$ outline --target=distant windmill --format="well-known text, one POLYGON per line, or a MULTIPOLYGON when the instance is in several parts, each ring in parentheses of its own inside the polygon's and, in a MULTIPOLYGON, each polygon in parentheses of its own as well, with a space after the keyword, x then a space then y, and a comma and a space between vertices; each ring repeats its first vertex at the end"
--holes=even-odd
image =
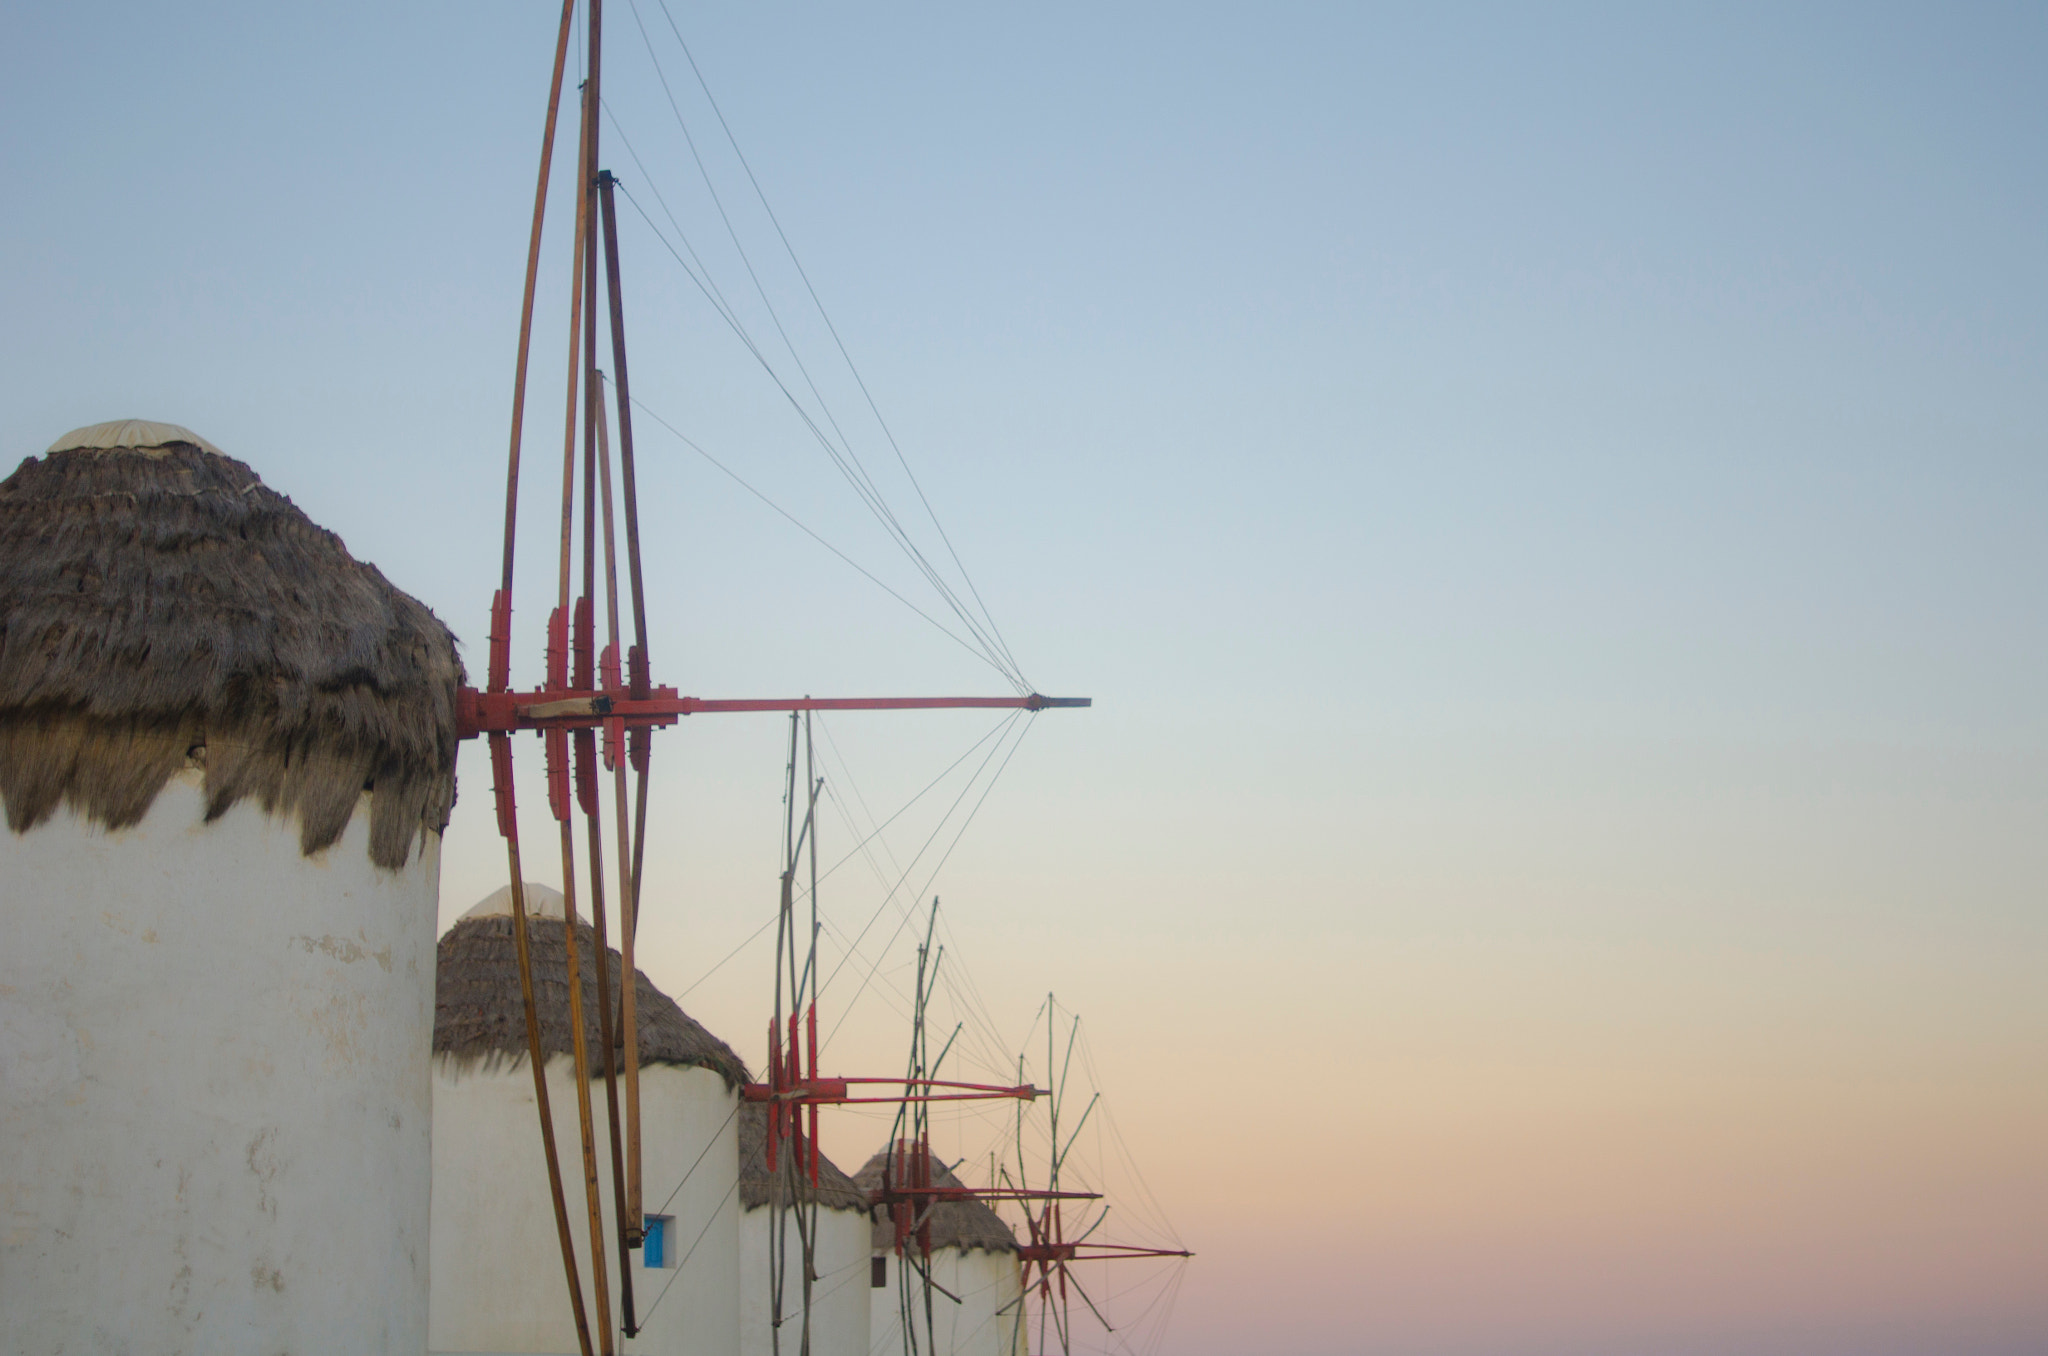
MULTIPOLYGON (((1014 1177, 1008 1165, 1000 1170, 1000 1181, 1013 1188, 1024 1215, 1026 1235, 1018 1249, 1026 1288, 1019 1318, 1036 1356, 1073 1352, 1077 1338, 1071 1303, 1076 1297, 1107 1334, 1117 1329, 1082 1285, 1074 1267, 1085 1262, 1122 1262, 1164 1258, 1190 1259, 1191 1250, 1096 1240, 1112 1212, 1109 1204, 1081 1206, 1081 1216, 1070 1232, 1067 1221, 1070 1201, 1100 1201, 1099 1194, 1063 1190, 1063 1176, 1069 1159, 1100 1103, 1101 1091, 1095 1089, 1077 1117, 1067 1115, 1066 1096, 1080 1024, 1078 1015, 1067 1029, 1064 1050, 1056 1050, 1059 1008, 1050 993, 1045 1004, 1047 1078, 1051 1093, 1045 1099, 1047 1146, 1043 1163, 1034 1173, 1026 1143, 1024 1110, 1018 1110, 1014 1151, 1014 1177)), ((1021 1077, 1026 1062, 1020 1054, 1018 1064, 1021 1077)))

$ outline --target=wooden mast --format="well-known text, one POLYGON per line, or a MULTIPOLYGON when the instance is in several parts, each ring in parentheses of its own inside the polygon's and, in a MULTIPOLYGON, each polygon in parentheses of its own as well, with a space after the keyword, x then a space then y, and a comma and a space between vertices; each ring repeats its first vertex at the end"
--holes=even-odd
MULTIPOLYGON (((567 1213, 545 1072, 545 1058, 535 997, 523 873, 513 796, 510 733, 494 733, 489 741, 498 825, 507 847, 513 929, 528 1052, 554 1216, 580 1353, 591 1356, 592 1344, 567 1213)), ((500 588, 492 603, 488 684, 493 693, 509 688, 510 611, 514 577, 517 496, 533 312, 546 203, 562 86, 576 0, 563 0, 545 121, 524 284, 514 384, 500 588)))

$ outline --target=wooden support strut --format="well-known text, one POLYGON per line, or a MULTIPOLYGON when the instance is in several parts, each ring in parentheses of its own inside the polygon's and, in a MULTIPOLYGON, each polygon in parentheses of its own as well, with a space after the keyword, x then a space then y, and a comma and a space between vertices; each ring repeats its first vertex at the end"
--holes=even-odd
MULTIPOLYGON (((522 301, 510 429, 501 582, 492 604, 488 688, 502 693, 509 685, 509 640, 524 408, 539 257, 554 144, 576 0, 563 0, 545 118, 522 301)), ((591 1356, 592 1344, 567 1213, 545 1075, 545 1061, 533 984, 531 955, 513 791, 511 751, 507 734, 490 739, 497 821, 507 846, 514 939, 528 1049, 552 1204, 580 1353, 591 1356)))
MULTIPOLYGON (((552 1203, 579 1346, 583 1356, 591 1356, 591 1340, 562 1183, 552 1115, 545 1075, 545 1058, 534 990, 528 923, 523 888, 523 874, 515 818, 506 833, 514 939, 528 1047, 528 1061, 532 1073, 552 1203)), ((494 735, 491 740, 494 770, 502 765, 505 773, 498 783, 500 812, 503 816, 511 807, 509 746, 500 758, 499 747, 509 745, 509 735, 494 735)))
POLYGON ((702 714, 828 711, 882 711, 977 709, 1037 711, 1091 707, 1091 698, 1051 697, 1038 694, 1010 697, 997 696, 711 699, 679 695, 673 687, 651 686, 645 699, 632 697, 630 685, 593 691, 551 687, 522 691, 481 691, 467 686, 458 690, 456 717, 458 738, 466 739, 490 732, 556 728, 598 728, 613 724, 635 732, 672 725, 681 717, 702 714))
MULTIPOLYGON (((600 1356, 611 1356, 614 1350, 607 1251, 603 1225, 590 1086, 590 1067, 576 926, 575 852, 571 815, 567 727, 545 731, 551 811, 558 824, 564 905, 564 931, 572 1053, 587 1216, 592 1252, 590 1263, 600 1356)), ((570 340, 566 400, 557 606, 549 621, 548 675, 551 685, 567 685, 569 656, 568 629, 575 499, 576 426, 584 372, 584 306, 596 304, 584 291, 584 257, 591 245, 591 129, 596 116, 593 84, 586 79, 582 96, 577 208, 570 299, 570 340)), ((599 6, 592 0, 589 21, 594 37, 599 6)))
MULTIPOLYGON (((768 1081, 744 1084, 740 1090, 743 1100, 768 1105, 769 1123, 764 1155, 769 1173, 777 1172, 783 1143, 789 1142, 796 1169, 808 1175, 814 1188, 818 1182, 818 1110, 824 1105, 905 1104, 1001 1099, 1031 1100, 1045 1093, 1032 1085, 991 1085, 923 1078, 821 1077, 817 1074, 816 1006, 813 1002, 802 1016, 789 1015, 786 1048, 781 1022, 769 1020, 768 1081), (903 1091, 877 1096, 855 1095, 853 1089, 866 1085, 887 1085, 903 1091)), ((967 1188, 931 1188, 928 1173, 914 1185, 929 1200, 969 1197, 967 1188)), ((999 1198, 1024 1199, 1013 1192, 999 1198)))
MULTIPOLYGON (((649 802, 650 729, 643 724, 628 730, 623 719, 605 725, 617 743, 622 741, 635 778, 633 817, 628 835, 625 802, 625 770, 615 770, 615 794, 621 846, 622 969, 621 1026, 628 1035, 626 1063, 628 1161, 624 1226, 630 1246, 639 1246, 643 1237, 640 1097, 634 984, 636 935, 640 913, 649 802)), ((626 651, 626 692, 639 699, 649 695, 648 639, 637 503, 637 472, 632 429, 632 410, 612 175, 599 170, 595 186, 601 214, 611 346, 619 425, 622 504, 634 642, 626 651)), ((608 460, 604 476, 611 643, 615 654, 621 642, 617 611, 617 588, 608 460)), ((605 420, 599 409, 600 451, 604 454, 605 420)), ((615 663, 607 679, 617 689, 620 676, 615 663)))
MULTIPOLYGON (((615 827, 620 839, 618 856, 621 942, 621 972, 618 1029, 623 1058, 626 1151, 625 1200, 619 1211, 628 1248, 639 1248, 645 1239, 642 1188, 635 940, 637 893, 634 887, 628 810, 623 721, 604 721, 602 759, 613 780, 615 827)), ((615 539, 607 412, 601 398, 596 412, 597 472, 601 498, 609 641, 599 660, 600 680, 607 689, 620 689, 619 648, 620 634, 615 539)), ((605 390, 602 374, 597 373, 598 391, 605 390)), ((638 1325, 628 1323, 629 1335, 638 1325)))
MULTIPOLYGON (((618 1060, 604 876, 603 834, 598 793, 597 729, 579 727, 571 735, 577 808, 585 818, 600 1039, 622 1330, 628 1339, 638 1333, 632 1282, 631 1250, 639 1238, 638 1219, 628 1217, 618 1080, 618 1060)), ((603 415, 603 394, 597 364, 597 251, 595 235, 588 236, 581 260, 584 295, 590 299, 583 316, 582 498, 581 589, 572 618, 572 680, 579 688, 596 686, 593 599, 596 588, 598 425, 603 415)), ((599 50, 593 45, 585 98, 594 106, 601 94, 599 50)), ((596 164, 597 119, 591 118, 588 129, 591 145, 588 162, 596 164)), ((594 2, 592 16, 594 37, 600 14, 594 2)))

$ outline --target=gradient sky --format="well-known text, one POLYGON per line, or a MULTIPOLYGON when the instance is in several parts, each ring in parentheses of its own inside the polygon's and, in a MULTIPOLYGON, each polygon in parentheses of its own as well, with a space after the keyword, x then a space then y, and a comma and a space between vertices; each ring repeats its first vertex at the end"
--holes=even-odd
MULTIPOLYGON (((1044 691, 1092 694, 1093 711, 1044 715, 931 888, 999 1050, 1021 1044, 1047 989, 1085 1017, 1096 1074, 1171 1226, 1198 1252, 1160 1351, 1300 1353, 2016 1356, 2048 1349, 2048 532, 2048 12, 2038 7, 1397 7, 696 7, 668 0, 791 240, 1022 666, 1044 691)), ((124 416, 185 422, 244 461, 453 625, 478 671, 497 550, 514 327, 553 16, 536 4, 11 6, 0 73, 0 461, 34 454, 69 427, 124 416)), ((658 673, 700 695, 1003 690, 998 678, 657 429, 641 427, 658 673)), ((643 965, 756 1062, 769 963, 759 944, 697 984, 773 912, 784 728, 772 718, 701 719, 666 741, 643 965)), ((643 225, 624 224, 637 394, 822 535, 928 608, 931 600, 643 225)), ((606 92, 645 169, 610 136, 607 160, 651 211, 656 190, 708 250, 721 239, 627 5, 614 3, 606 92)), ((834 788, 886 815, 991 728, 978 716, 836 718, 834 788)), ((469 749, 444 863, 444 921, 500 882, 484 766, 469 749)), ((861 411, 765 222, 736 195, 737 224, 839 411, 861 411)), ((886 1072, 901 1061, 901 941, 852 1005, 832 1057, 886 1072)), ((519 662, 532 678, 547 595, 545 473, 527 481, 519 662)), ((536 356, 535 467, 560 446, 560 276, 536 356)), ((824 900, 836 928, 899 914, 849 868, 824 900)), ((655 0, 638 0, 672 83, 689 80, 655 0)), ((827 1148, 857 1162, 883 1131, 842 1121, 827 1148)), ((933 825, 923 801, 888 840, 907 859, 933 825)), ((965 1117, 943 1131, 959 1153, 985 1152, 992 1129, 965 1117)), ((715 162, 715 128, 681 82, 677 99, 715 162)), ((880 476, 889 454, 866 424, 855 441, 880 476)))

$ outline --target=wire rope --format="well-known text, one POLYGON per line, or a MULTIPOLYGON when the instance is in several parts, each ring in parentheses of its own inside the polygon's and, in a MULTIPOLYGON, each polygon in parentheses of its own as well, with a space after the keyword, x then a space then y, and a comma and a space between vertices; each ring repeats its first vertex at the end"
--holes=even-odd
MULTIPOLYGON (((852 483, 856 479, 840 460, 839 452, 729 308, 708 274, 703 276, 682 256, 626 185, 618 182, 617 189, 671 257, 699 289, 791 406, 815 439, 852 483)), ((879 499, 879 491, 853 483, 857 494, 896 544, 927 579, 954 614, 983 645, 987 661, 1020 693, 1030 690, 1027 682, 989 641, 942 579, 938 578, 898 526, 893 526, 886 503, 879 499)))
POLYGON ((640 1327, 644 1327, 676 1281, 682 1274, 689 1260, 726 1206, 734 1197, 739 1183, 735 1180, 727 1189, 718 1206, 714 1208, 697 1237, 674 1268, 675 1273, 664 1286, 653 1302, 639 1316, 640 1327))
POLYGON ((775 502, 685 434, 636 396, 632 398, 632 404, 710 464, 768 507, 954 642, 988 664, 1015 686, 1015 679, 992 657, 941 623, 775 502))
POLYGON ((605 102, 603 110, 613 129, 674 230, 683 248, 690 256, 689 262, 677 259, 720 316, 750 350, 758 355, 758 350, 745 326, 718 286, 715 278, 672 209, 661 189, 637 151, 609 104, 605 102))
MULTIPOLYGON (((896 898, 904 882, 945 827, 946 823, 971 791, 983 772, 1001 749, 1004 740, 998 739, 939 821, 904 871, 855 938, 853 943, 856 948, 881 915, 883 909, 896 898)), ((821 992, 835 981, 847 961, 854 957, 850 954, 831 973, 820 987, 821 992)), ((1002 720, 1005 731, 1015 726, 1021 713, 1013 713, 1002 720)), ((886 945, 877 953, 874 965, 878 967, 887 949, 886 945)), ((901 931, 902 922, 900 921, 890 940, 901 931)), ((910 897, 921 898, 921 891, 910 897)), ((910 915, 906 909, 904 916, 906 920, 910 915)), ((872 977, 874 966, 869 973, 872 977)))
POLYGON ((764 935, 776 923, 777 918, 771 917, 765 921, 751 934, 723 958, 706 971, 695 981, 675 996, 677 1002, 708 980, 721 969, 764 935))
MULTIPOLYGON (((940 981, 956 1001, 956 1011, 964 1012, 971 1041, 984 1043, 978 1067, 1002 1077, 1008 1068, 1007 1048, 988 1013, 956 940, 949 937, 946 944, 953 948, 954 965, 940 968, 940 981)), ((830 734, 829 726, 822 720, 818 723, 827 735, 826 748, 841 766, 840 776, 847 782, 859 805, 864 809, 866 801, 830 734)), ((891 889, 891 882, 870 854, 865 853, 880 885, 887 889, 891 889)), ((892 869, 898 869, 886 840, 879 841, 882 851, 890 856, 892 869)), ((835 794, 832 800, 851 816, 851 811, 835 794)), ((950 920, 942 920, 950 934, 950 920)), ((827 787, 831 792, 832 780, 828 778, 827 787)))
MULTIPOLYGON (((1016 740, 1011 743, 1009 751, 984 788, 980 797, 962 822, 944 853, 928 874, 924 885, 911 897, 922 898, 939 872, 947 862, 1002 775, 1035 722, 1027 719, 1019 726, 1020 732, 1016 740)), ((849 1000, 838 1021, 831 1030, 834 1035, 843 1024, 867 984, 865 979, 861 988, 856 990, 854 998, 849 1000)), ((896 935, 900 935, 902 927, 911 915, 906 911, 903 919, 892 933, 889 941, 884 943, 884 950, 893 942, 896 935)), ((911 869, 915 868, 917 858, 913 860, 911 869)), ((871 966, 869 978, 872 979, 873 970, 871 966)), ((830 1035, 826 1039, 829 1044, 830 1035)), ((992 757, 995 750, 991 750, 992 757)), ((923 855, 922 849, 919 855, 923 855)))
MULTIPOLYGON (((900 807, 891 816, 862 837, 858 843, 821 876, 821 882, 857 854, 906 812, 913 805, 928 793, 984 743, 998 734, 1015 716, 1006 716, 993 727, 900 807)), ((832 795, 832 784, 828 781, 826 789, 828 795, 832 795)), ((822 719, 818 724, 823 727, 822 719)))
POLYGON ((737 1115, 740 1104, 736 1101, 733 1109, 723 1123, 707 1140, 706 1145, 660 1207, 653 1214, 663 1214, 700 1164, 705 1156, 737 1115))
POLYGON ((766 195, 668 7, 666 0, 657 0, 707 102, 717 118, 762 207, 860 391, 932 523, 1006 657, 1016 664, 992 615, 923 490, 900 445, 852 357, 766 195))
MULTIPOLYGON (((767 291, 734 223, 679 105, 635 3, 630 3, 643 43, 669 106, 720 219, 756 293, 824 419, 838 439, 836 445, 774 369, 773 365, 738 323, 736 312, 725 302, 722 291, 709 281, 709 270, 696 250, 684 243, 705 273, 705 280, 698 280, 695 271, 691 275, 735 331, 810 429, 824 451, 877 520, 946 602, 960 622, 988 648, 999 669, 1022 691, 1028 691, 1029 687, 1007 646, 1002 640, 971 579, 967 574, 915 477, 898 447, 895 453, 932 520, 982 613, 981 619, 976 618, 954 592, 951 586, 929 561, 897 517, 857 454, 791 338, 767 291)), ((708 86, 664 5, 664 13, 724 131, 782 242, 842 354, 846 356, 845 348, 790 244, 722 113, 711 96, 708 86)), ((848 357, 847 362, 871 407, 874 400, 848 357)), ((652 220, 635 203, 636 208, 653 228, 652 220)), ((643 174, 647 173, 644 163, 632 155, 643 174)), ((675 221, 673 213, 668 211, 665 198, 661 198, 664 211, 675 221)), ((895 446, 894 434, 889 434, 891 445, 895 446)), ((883 431, 888 434, 886 423, 882 423, 883 431)))

